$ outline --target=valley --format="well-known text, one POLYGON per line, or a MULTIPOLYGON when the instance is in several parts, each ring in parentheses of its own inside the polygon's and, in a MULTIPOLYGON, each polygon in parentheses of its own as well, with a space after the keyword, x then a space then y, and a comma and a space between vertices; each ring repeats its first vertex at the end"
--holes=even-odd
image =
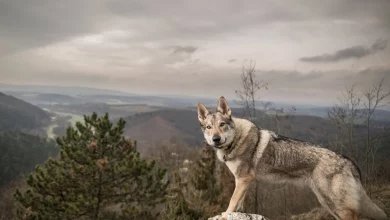
MULTIPOLYGON (((156 159, 158 164, 173 169, 189 172, 189 168, 183 168, 181 164, 185 162, 192 163, 200 156, 199 151, 205 146, 197 115, 196 101, 204 101, 210 110, 214 110, 216 105, 215 100, 175 97, 139 96, 122 94, 100 94, 95 94, 88 89, 89 94, 79 95, 65 93, 61 94, 37 92, 32 92, 15 91, 7 93, 0 93, 0 112, 3 116, 0 120, 0 141, 4 141, 3 154, 9 159, 4 162, 5 169, 1 175, 5 176, 7 181, 3 182, 4 185, 19 180, 37 165, 42 163, 49 157, 58 157, 58 147, 54 140, 58 137, 64 136, 68 127, 84 121, 84 115, 90 115, 94 112, 101 116, 108 112, 111 122, 116 123, 122 117, 126 123, 123 135, 127 138, 137 141, 137 150, 143 158, 156 159), (17 165, 23 161, 23 166, 17 165)), ((289 111, 293 108, 280 103, 265 111, 260 109, 256 110, 256 121, 258 126, 262 128, 272 130, 280 134, 302 140, 311 142, 338 152, 349 153, 340 147, 339 131, 327 116, 328 107, 319 107, 294 105, 295 111, 289 111)), ((383 176, 390 176, 389 163, 387 159, 390 155, 390 112, 385 110, 377 110, 372 128, 372 133, 383 137, 376 151, 376 174, 377 181, 383 181, 383 176)), ((291 187, 285 187, 282 192, 288 195, 304 195, 309 198, 301 203, 297 203, 291 200, 287 203, 281 204, 278 199, 269 202, 270 207, 276 207, 282 208, 288 205, 296 213, 307 212, 312 208, 318 205, 313 195, 303 189, 299 190, 291 187)), ((363 121, 359 121, 354 126, 356 149, 364 153, 366 133, 363 121)), ((280 186, 269 186, 265 183, 261 183, 266 189, 259 191, 259 198, 265 198, 269 195, 276 198, 282 198, 280 192, 280 186)), ((246 117, 242 108, 236 104, 232 104, 231 113, 236 117, 246 117)), ((270 215, 278 215, 273 208, 267 208, 263 210, 270 215)), ((382 198, 384 204, 389 202, 388 198, 382 198)), ((382 189, 387 190, 386 185, 381 185, 382 189)), ((375 187, 372 192, 377 193, 375 187)))

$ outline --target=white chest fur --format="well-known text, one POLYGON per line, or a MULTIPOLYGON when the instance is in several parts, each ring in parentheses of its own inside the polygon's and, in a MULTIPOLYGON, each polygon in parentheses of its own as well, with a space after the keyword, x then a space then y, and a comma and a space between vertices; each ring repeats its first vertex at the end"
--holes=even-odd
POLYGON ((236 176, 237 170, 239 166, 241 163, 241 161, 236 159, 237 160, 230 160, 225 162, 225 163, 234 176, 236 176))
POLYGON ((217 157, 221 162, 224 162, 224 158, 225 154, 224 156, 224 151, 220 149, 216 151, 217 157))

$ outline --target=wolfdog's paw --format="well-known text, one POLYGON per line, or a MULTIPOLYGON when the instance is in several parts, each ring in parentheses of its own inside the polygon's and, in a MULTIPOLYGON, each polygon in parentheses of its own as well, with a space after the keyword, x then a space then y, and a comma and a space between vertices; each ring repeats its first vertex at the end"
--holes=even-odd
POLYGON ((227 220, 228 213, 227 212, 223 212, 221 216, 218 220, 227 220))
MULTIPOLYGON (((208 219, 209 220, 227 220, 227 217, 224 217, 224 213, 221 214, 223 215, 218 215, 208 219)), ((227 216, 226 214, 225 216, 227 216)))
POLYGON ((207 219, 210 220, 219 220, 221 217, 221 215, 219 215, 215 216, 207 219))

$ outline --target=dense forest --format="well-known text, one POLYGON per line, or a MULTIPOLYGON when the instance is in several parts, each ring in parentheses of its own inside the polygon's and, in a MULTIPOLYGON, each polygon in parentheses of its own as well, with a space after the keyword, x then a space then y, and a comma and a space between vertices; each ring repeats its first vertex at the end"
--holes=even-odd
POLYGON ((47 158, 51 157, 56 156, 59 151, 57 145, 52 141, 48 141, 45 139, 32 135, 20 132, 12 131, 14 132, 9 131, 5 132, 0 132, 0 150, 1 154, 0 165, 0 187, 5 185, 10 181, 20 178, 32 171, 35 166, 44 162, 47 158))

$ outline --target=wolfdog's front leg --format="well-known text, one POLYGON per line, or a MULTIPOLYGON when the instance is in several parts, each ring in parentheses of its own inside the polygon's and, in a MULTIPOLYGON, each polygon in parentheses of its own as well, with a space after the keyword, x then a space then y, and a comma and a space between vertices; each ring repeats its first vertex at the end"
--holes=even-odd
POLYGON ((244 196, 251 182, 253 181, 254 177, 255 176, 250 175, 243 177, 239 177, 235 178, 235 189, 232 196, 227 210, 225 211, 227 212, 222 213, 222 218, 225 219, 226 219, 228 214, 237 210, 238 206, 238 205, 244 198, 244 196))

